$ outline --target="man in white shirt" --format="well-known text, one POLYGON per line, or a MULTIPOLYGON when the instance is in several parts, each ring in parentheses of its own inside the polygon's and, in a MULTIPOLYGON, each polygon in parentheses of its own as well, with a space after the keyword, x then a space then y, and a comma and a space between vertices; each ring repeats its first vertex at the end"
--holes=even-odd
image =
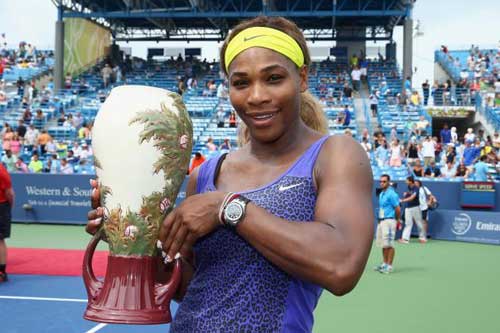
POLYGON ((72 165, 68 163, 66 158, 62 158, 64 159, 61 159, 60 168, 60 172, 63 174, 72 174, 74 173, 72 165))
POLYGON ((428 134, 426 132, 428 125, 429 127, 429 122, 424 116, 420 116, 419 122, 418 120, 416 123, 416 133, 419 135, 424 135, 428 134))
POLYGON ((353 84, 353 88, 355 91, 359 91, 360 89, 361 70, 360 70, 358 66, 356 66, 351 73, 352 82, 353 84))
POLYGON ((448 162, 445 166, 441 168, 441 173, 442 177, 447 178, 451 178, 455 177, 456 173, 456 169, 453 164, 452 162, 448 162))
POLYGON ((30 151, 31 151, 38 141, 39 131, 35 128, 33 124, 31 124, 28 128, 25 134, 24 139, 24 143, 28 149, 30 151))
POLYGON ((431 138, 430 136, 426 136, 426 137, 422 144, 422 153, 424 160, 424 168, 428 168, 427 167, 435 158, 435 143, 431 138))

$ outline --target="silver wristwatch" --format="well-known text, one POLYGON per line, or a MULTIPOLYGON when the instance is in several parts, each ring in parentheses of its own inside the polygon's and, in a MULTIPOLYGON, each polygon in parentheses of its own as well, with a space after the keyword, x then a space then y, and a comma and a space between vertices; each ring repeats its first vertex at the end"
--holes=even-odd
POLYGON ((250 200, 242 196, 238 196, 238 197, 234 199, 227 203, 224 209, 223 214, 224 224, 230 228, 234 228, 244 219, 246 211, 246 206, 250 200))

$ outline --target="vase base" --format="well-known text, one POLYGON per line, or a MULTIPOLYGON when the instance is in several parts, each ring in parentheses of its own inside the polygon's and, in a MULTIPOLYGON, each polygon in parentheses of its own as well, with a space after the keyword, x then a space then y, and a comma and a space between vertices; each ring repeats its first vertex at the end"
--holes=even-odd
POLYGON ((145 325, 150 325, 170 323, 172 320, 169 309, 161 310, 156 309, 154 310, 135 310, 113 309, 109 309, 99 308, 89 305, 84 314, 83 318, 87 320, 103 323, 120 324, 145 325))

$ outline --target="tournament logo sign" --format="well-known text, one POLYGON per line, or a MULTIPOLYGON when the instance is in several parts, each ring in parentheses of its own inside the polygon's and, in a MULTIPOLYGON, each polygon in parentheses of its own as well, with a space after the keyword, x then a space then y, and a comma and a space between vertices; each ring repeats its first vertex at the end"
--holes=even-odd
POLYGON ((472 220, 470 216, 467 214, 463 213, 456 215, 453 222, 451 226, 451 230, 454 234, 458 235, 462 235, 466 234, 469 230, 472 224, 472 220))

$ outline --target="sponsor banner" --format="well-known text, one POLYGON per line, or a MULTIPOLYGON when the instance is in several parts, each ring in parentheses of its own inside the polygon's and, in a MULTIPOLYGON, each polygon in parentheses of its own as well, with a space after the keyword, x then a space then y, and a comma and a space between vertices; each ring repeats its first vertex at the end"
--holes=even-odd
POLYGON ((495 190, 495 183, 491 182, 473 182, 465 181, 462 183, 461 202, 461 207, 466 208, 494 208, 495 206, 496 195, 495 190))
POLYGON ((450 210, 437 210, 432 212, 430 224, 432 227, 430 230, 432 237, 438 239, 490 244, 495 244, 500 245, 500 213, 496 212, 478 211, 450 210))
MULTIPOLYGON (((70 224, 85 224, 87 221, 87 214, 91 207, 90 199, 91 189, 89 181, 91 178, 95 178, 95 175, 73 175, 51 174, 23 174, 13 173, 11 175, 13 187, 15 194, 15 203, 12 213, 12 221, 16 222, 41 223, 70 224)), ((175 204, 179 205, 186 196, 187 176, 182 186, 175 204)))
POLYGON ((90 198, 91 189, 89 181, 94 176, 88 175, 70 175, 48 174, 15 174, 11 174, 13 187, 15 194, 15 205, 12 212, 12 220, 16 222, 31 222, 54 223, 81 224, 86 223, 88 211, 91 209, 90 198))

